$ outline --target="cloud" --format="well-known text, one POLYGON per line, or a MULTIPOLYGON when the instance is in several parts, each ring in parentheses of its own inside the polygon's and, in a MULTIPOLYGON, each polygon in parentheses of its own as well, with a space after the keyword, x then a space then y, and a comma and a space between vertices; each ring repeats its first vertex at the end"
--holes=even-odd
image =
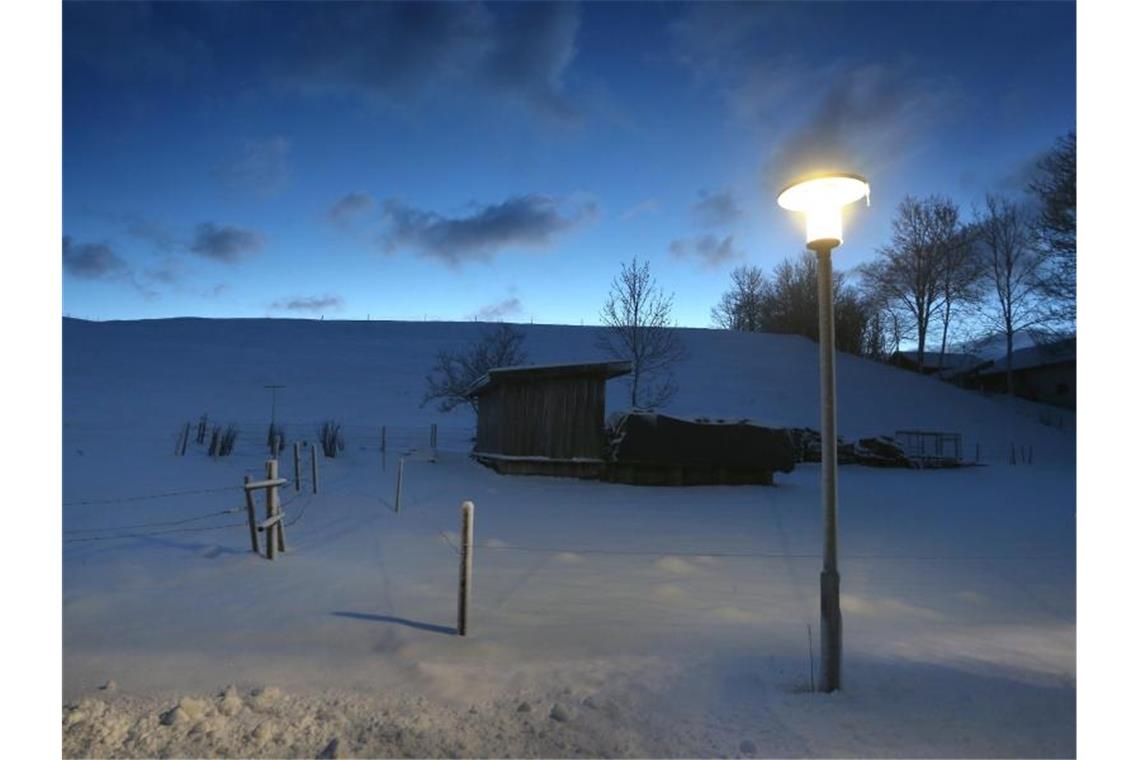
POLYGON ((278 136, 260 140, 246 140, 240 150, 226 162, 219 163, 212 168, 211 175, 226 187, 266 198, 278 195, 288 186, 290 178, 290 168, 289 164, 290 142, 283 137, 278 136))
POLYGON ((106 81, 151 84, 182 84, 196 76, 208 76, 212 71, 213 56, 211 46, 201 32, 175 20, 177 12, 158 4, 136 3, 65 3, 62 9, 64 79, 74 72, 89 72, 106 81))
POLYGON ((263 244, 261 236, 253 231, 229 225, 217 225, 213 223, 198 224, 190 247, 190 251, 203 257, 226 263, 234 263, 259 250, 263 244))
POLYGON ((885 62, 872 56, 813 59, 802 51, 788 52, 784 41, 843 32, 846 23, 842 8, 827 9, 794 3, 702 3, 687 5, 670 26, 671 52, 704 89, 719 96, 732 114, 748 128, 763 130, 771 147, 763 171, 768 191, 773 192, 805 174, 828 170, 856 171, 875 177, 922 146, 937 127, 965 113, 963 89, 952 75, 928 76, 906 61, 885 62))
POLYGON ((77 278, 89 280, 117 280, 130 278, 130 269, 125 260, 116 254, 109 244, 101 243, 78 243, 73 241, 71 237, 64 235, 62 243, 63 268, 70 275, 77 278))
POLYGON ((715 269, 728 262, 743 258, 744 254, 735 247, 733 235, 728 235, 722 238, 708 234, 697 237, 676 239, 669 244, 669 251, 675 258, 694 258, 700 261, 706 268, 715 269))
POLYGON ((487 305, 472 314, 469 318, 481 321, 499 321, 507 317, 519 314, 522 310, 522 305, 520 299, 512 296, 496 303, 487 305))
POLYGON ((660 203, 657 199, 652 198, 641 201, 620 214, 619 218, 624 221, 630 220, 642 215, 659 213, 660 209, 660 203))
POLYGON ((185 275, 184 266, 180 260, 172 256, 166 256, 158 267, 149 269, 144 273, 146 278, 152 281, 168 285, 173 285, 182 280, 185 275))
POLYGON ((402 106, 417 105, 425 96, 446 86, 456 90, 473 89, 514 99, 539 113, 559 119, 575 119, 578 114, 564 92, 563 75, 573 60, 580 13, 576 5, 561 3, 508 4, 490 6, 480 3, 363 3, 320 5, 271 3, 271 8, 250 8, 246 13, 261 16, 276 32, 268 66, 272 78, 283 85, 308 94, 354 95, 402 106))
POLYGON ((513 94, 544 114, 562 119, 577 119, 578 111, 564 95, 561 82, 563 73, 575 56, 575 41, 580 22, 578 6, 568 3, 526 3, 512 6, 496 6, 505 16, 495 30, 490 48, 483 62, 482 77, 498 90, 513 94))
POLYGON ((735 199, 731 190, 726 189, 718 192, 712 193, 702 190, 699 194, 700 198, 692 207, 692 211, 700 224, 710 227, 724 226, 732 224, 742 216, 742 212, 735 199))
POLYGON ((151 219, 135 216, 127 216, 123 220, 128 234, 152 245, 155 249, 165 252, 170 252, 178 249, 180 245, 175 234, 168 229, 165 225, 151 219))
POLYGON ((883 167, 896 161, 922 139, 922 135, 939 120, 952 115, 958 99, 956 88, 950 82, 933 82, 905 76, 901 70, 880 64, 868 64, 836 72, 828 78, 829 84, 798 124, 794 124, 783 139, 778 141, 770 156, 767 174, 774 190, 807 173, 856 167, 864 173, 877 175, 883 167))
POLYGON ((424 257, 437 259, 455 268, 466 261, 490 261, 501 251, 511 248, 538 248, 548 246, 556 236, 592 218, 596 212, 596 205, 590 201, 576 202, 542 195, 532 194, 512 197, 498 204, 478 206, 467 216, 446 217, 440 214, 411 207, 397 200, 389 200, 384 203, 383 215, 386 227, 379 240, 381 248, 387 253, 409 248, 424 257))
POLYGON ((295 297, 275 301, 270 306, 270 310, 279 311, 319 312, 327 310, 338 310, 342 308, 344 303, 341 296, 328 294, 321 296, 295 297))
POLYGON ((338 199, 329 209, 326 217, 335 224, 346 225, 351 223, 369 212, 374 204, 372 196, 366 193, 358 192, 351 192, 338 199))

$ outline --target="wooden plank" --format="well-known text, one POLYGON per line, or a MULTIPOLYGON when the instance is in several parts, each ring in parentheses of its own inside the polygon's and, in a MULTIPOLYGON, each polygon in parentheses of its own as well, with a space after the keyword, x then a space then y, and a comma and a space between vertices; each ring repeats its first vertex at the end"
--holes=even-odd
POLYGON ((257 490, 275 487, 289 483, 288 479, 278 478, 249 482, 244 485, 245 490, 257 490))
MULTIPOLYGON (((256 525, 256 516, 252 491, 247 488, 244 492, 245 496, 250 535, 252 550, 255 554, 259 554, 259 548, 258 531, 256 525)), ((247 487, 251 477, 248 474, 243 477, 247 487)))
POLYGON ((257 524, 257 528, 259 531, 263 531, 274 526, 275 525, 280 522, 284 514, 279 512, 257 524))

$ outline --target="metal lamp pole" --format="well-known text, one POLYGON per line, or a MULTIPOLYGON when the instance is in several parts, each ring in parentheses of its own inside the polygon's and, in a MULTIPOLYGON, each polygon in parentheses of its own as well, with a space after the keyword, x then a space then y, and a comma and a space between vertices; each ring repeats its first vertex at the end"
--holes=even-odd
POLYGON ((823 514, 823 567, 820 577, 821 656, 822 662, 820 691, 830 692, 841 688, 842 624, 840 605, 840 576, 838 572, 836 396, 834 362, 834 320, 831 253, 834 246, 831 240, 808 245, 817 253, 818 268, 819 339, 821 406, 821 487, 823 514))
POLYGON ((842 243, 842 207, 869 196, 869 185, 860 175, 832 173, 808 177, 784 189, 776 200, 780 206, 806 215, 807 247, 816 253, 818 265, 819 341, 821 402, 821 498, 823 510, 823 566, 820 578, 820 616, 822 669, 819 690, 830 693, 841 687, 842 625, 840 603, 840 576, 838 571, 836 398, 832 251, 842 243))

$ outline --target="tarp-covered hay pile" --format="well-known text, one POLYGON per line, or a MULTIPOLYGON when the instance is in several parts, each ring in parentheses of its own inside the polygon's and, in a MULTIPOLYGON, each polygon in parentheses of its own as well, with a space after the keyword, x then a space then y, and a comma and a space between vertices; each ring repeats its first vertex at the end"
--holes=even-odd
POLYGON ((690 421, 652 413, 628 413, 612 418, 609 431, 610 445, 604 478, 614 482, 651 485, 772 484, 774 472, 791 472, 796 466, 792 440, 787 430, 767 428, 745 422, 722 422, 690 421))

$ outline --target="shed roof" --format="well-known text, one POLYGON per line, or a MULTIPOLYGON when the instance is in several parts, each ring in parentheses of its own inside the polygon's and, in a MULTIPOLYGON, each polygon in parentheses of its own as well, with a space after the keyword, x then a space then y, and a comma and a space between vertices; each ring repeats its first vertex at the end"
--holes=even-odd
POLYGON ((469 387, 465 395, 469 397, 478 396, 504 382, 573 377, 600 377, 603 381, 632 372, 632 364, 628 361, 606 361, 599 362, 518 366, 494 368, 482 376, 469 387))

